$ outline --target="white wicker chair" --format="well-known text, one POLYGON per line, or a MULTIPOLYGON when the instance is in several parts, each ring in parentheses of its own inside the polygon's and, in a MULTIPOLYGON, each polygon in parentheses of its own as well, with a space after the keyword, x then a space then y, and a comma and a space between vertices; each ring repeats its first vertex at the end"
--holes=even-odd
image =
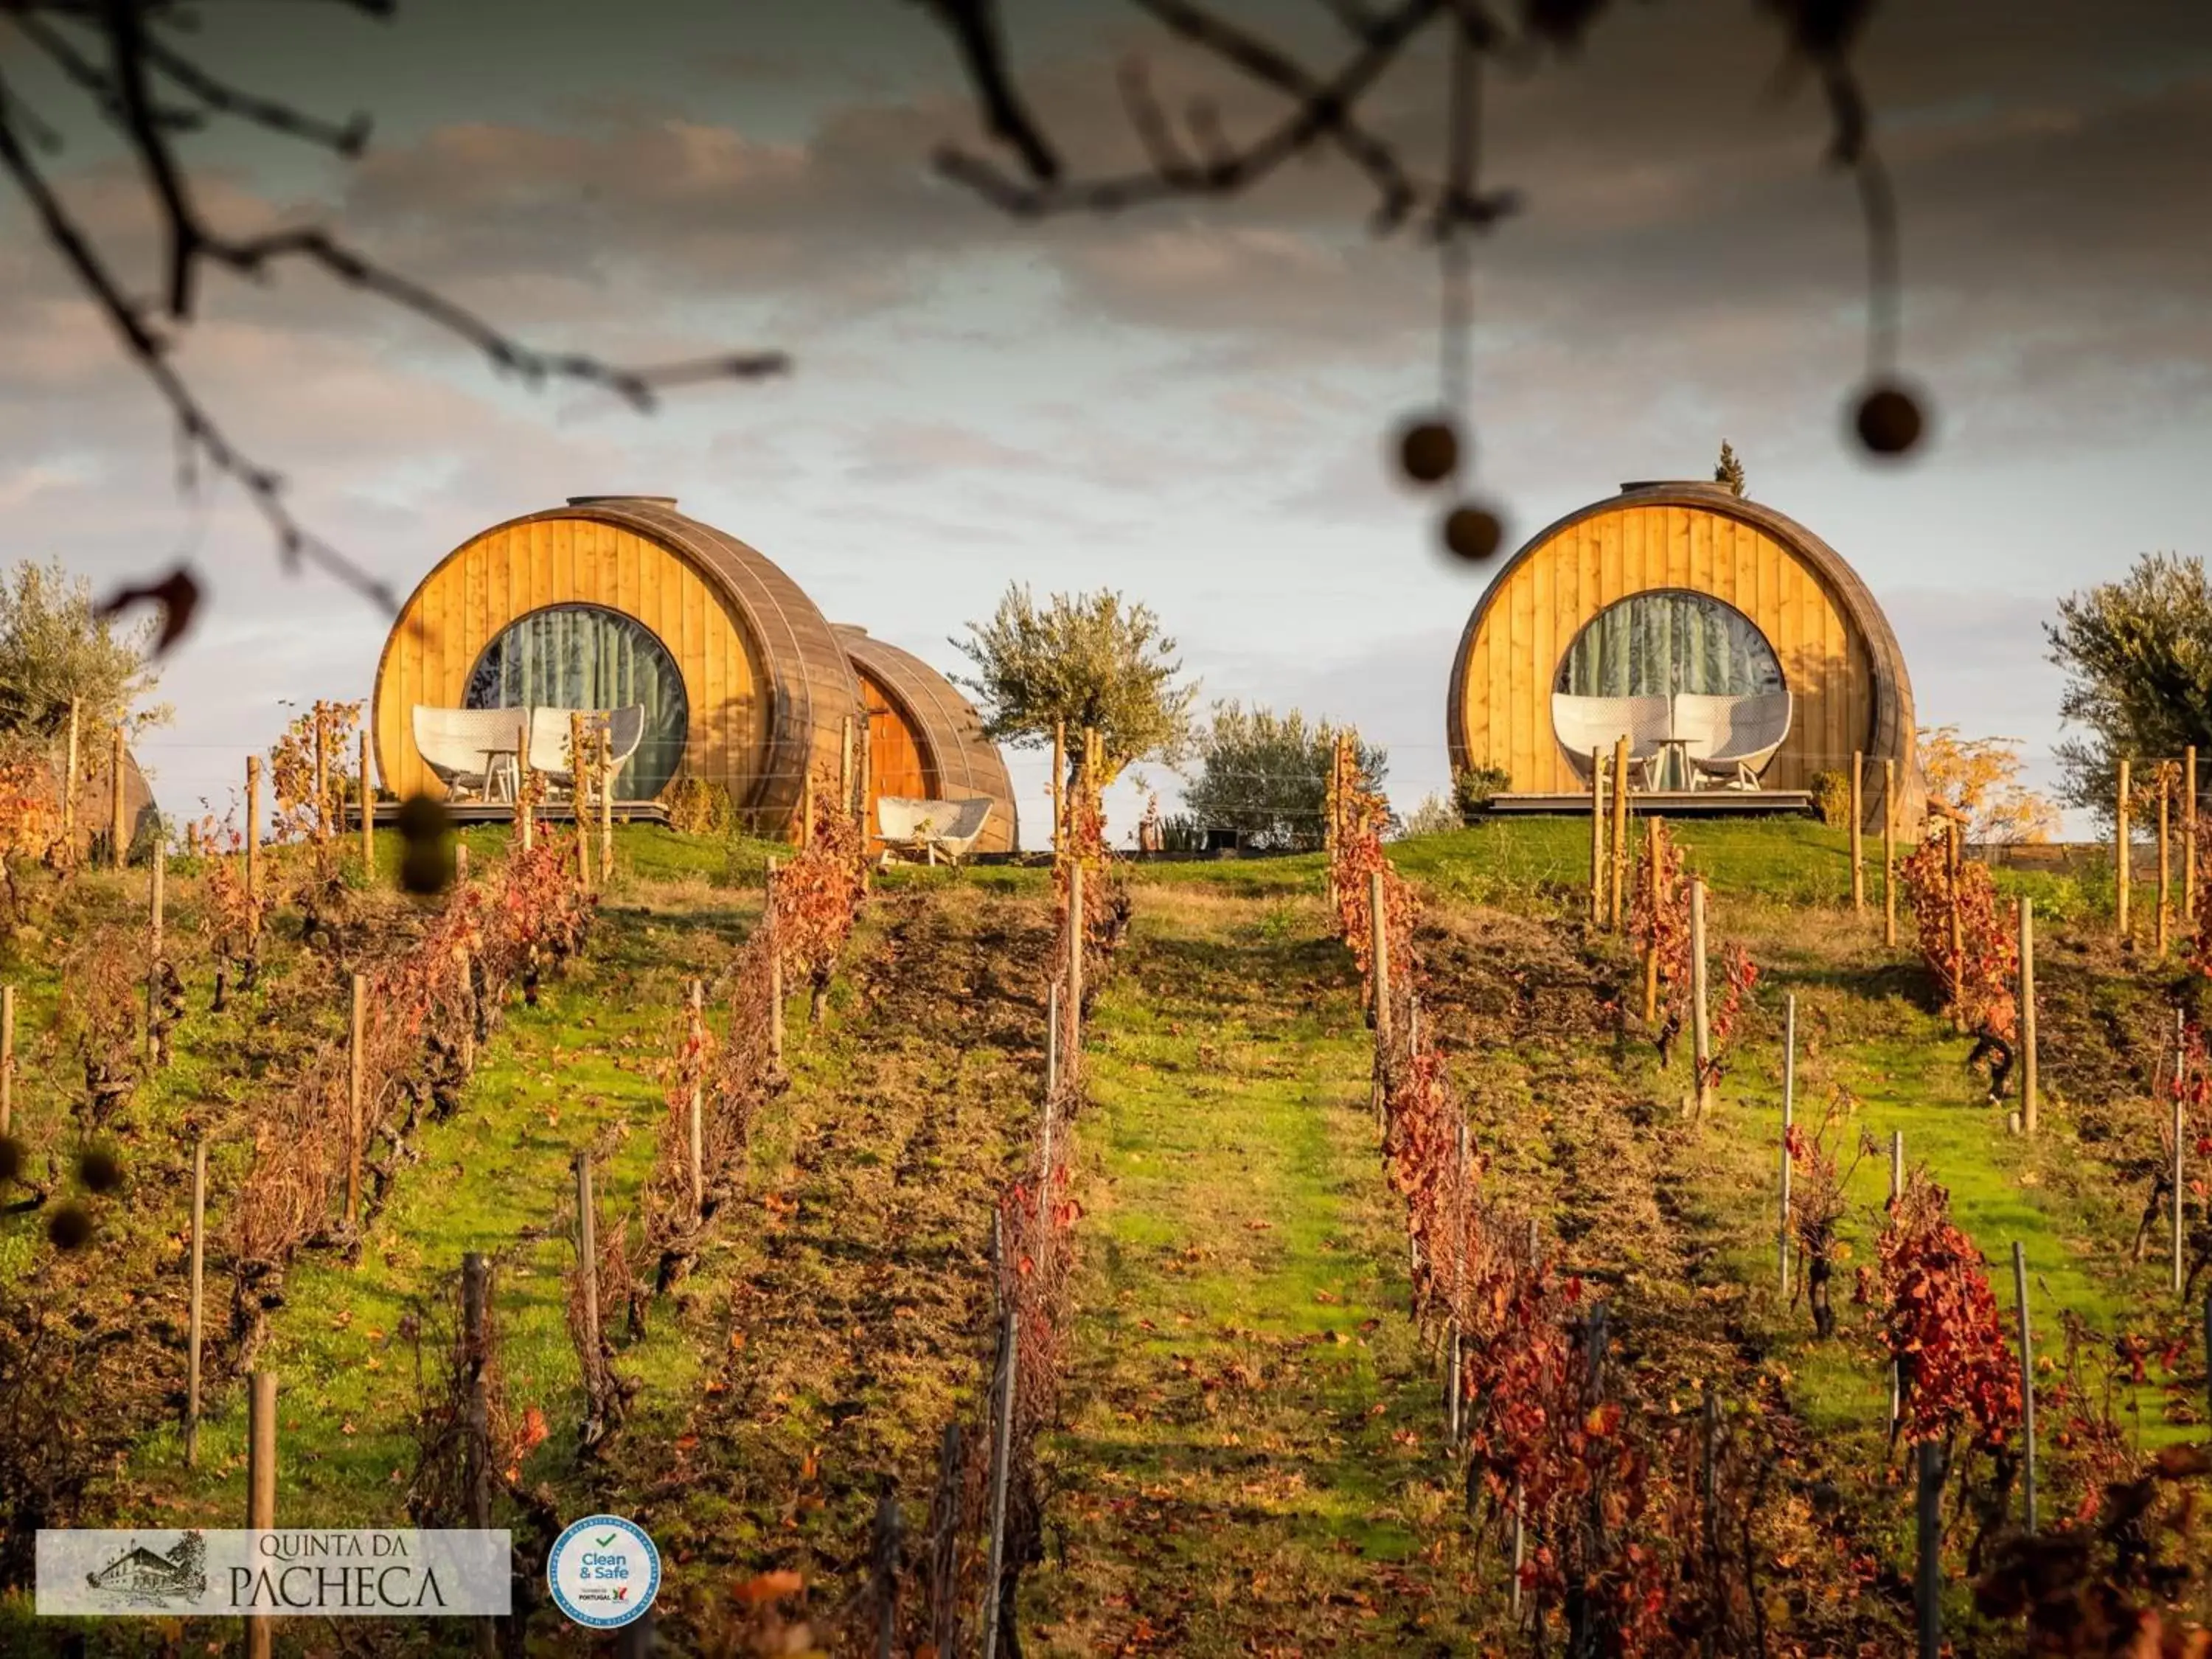
POLYGON ((561 789, 573 789, 568 748, 572 732, 571 715, 581 713, 590 723, 604 714, 608 719, 612 763, 617 770, 629 759, 641 743, 646 710, 641 704, 610 711, 538 707, 530 710, 529 757, 532 769, 546 775, 550 783, 561 789))
POLYGON ((988 823, 994 803, 986 797, 952 801, 883 796, 876 803, 886 858, 893 849, 922 853, 933 865, 941 850, 956 863, 966 856, 988 823))
POLYGON ((525 711, 515 708, 486 709, 455 708, 416 705, 411 710, 412 733, 419 754, 435 776, 457 796, 471 793, 489 799, 495 784, 512 785, 514 760, 523 744, 525 711))
POLYGON ((1629 736, 1631 759, 1643 769, 1644 788, 1656 787, 1656 766, 1663 760, 1664 744, 1671 732, 1668 697, 1654 696, 1607 697, 1556 692, 1552 696, 1553 721, 1557 739, 1568 752, 1579 776, 1589 781, 1593 750, 1609 755, 1621 735, 1629 736))
POLYGON ((1682 741, 1695 775, 1727 780, 1726 787, 1746 790, 1758 788, 1759 776, 1788 737, 1793 715, 1792 695, 1786 690, 1736 696, 1678 694, 1672 699, 1673 735, 1682 741))

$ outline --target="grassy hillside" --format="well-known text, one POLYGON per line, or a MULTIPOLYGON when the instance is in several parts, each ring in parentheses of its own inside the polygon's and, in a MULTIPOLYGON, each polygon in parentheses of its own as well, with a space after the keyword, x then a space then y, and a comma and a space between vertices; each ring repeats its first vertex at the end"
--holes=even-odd
MULTIPOLYGON (((402 1519, 420 1394, 410 1333, 439 1319, 464 1249, 496 1252, 504 1386, 550 1428, 522 1471, 567 1513, 604 1505, 638 1515, 663 1541, 673 1628, 698 1628, 750 1575, 795 1568, 824 1620, 864 1575, 868 1519, 882 1491, 926 1516, 936 1426, 980 1389, 988 1360, 988 1198, 1019 1153, 1033 1114, 1051 887, 1042 869, 899 870, 881 879, 819 1032, 794 999, 792 1079, 757 1133, 744 1197, 684 1283, 619 1341, 618 1368, 639 1384, 630 1421, 595 1458, 578 1455, 581 1393, 565 1321, 571 1153, 604 1138, 603 1199, 619 1214, 645 1178, 689 980, 714 981, 755 921, 766 845, 621 830, 619 878, 585 959, 508 1015, 453 1118, 423 1129, 357 1264, 313 1251, 291 1277, 264 1359, 283 1378, 283 1519, 363 1524, 402 1519)), ((1711 881, 1715 940, 1741 942, 1763 971, 1730 1046, 1717 1109, 1700 1125, 1684 1113, 1685 1060, 1663 1067, 1635 1015, 1637 969, 1625 943, 1583 921, 1587 823, 1521 819, 1393 846, 1424 894, 1423 1006, 1465 1100, 1490 1201, 1527 1217, 1615 1304, 1623 1355, 1647 1396, 1692 1406, 1706 1383, 1771 1423, 1784 1466, 1767 1546, 1812 1565, 1778 1571, 1775 1626, 1812 1651, 1895 1644, 1906 1626, 1907 1502, 1887 1440, 1887 1376, 1848 1283, 1878 1227, 1887 1156, 1856 1166, 1835 1340, 1778 1295, 1775 1243, 1783 999, 1797 998, 1800 1116, 1885 1147, 1892 1129, 1950 1190, 1958 1220, 1994 1263, 2025 1246, 2035 1326, 2055 1349, 2070 1318, 2092 1357, 2135 1339, 2153 1356, 2120 1414, 2142 1446, 2203 1434, 2202 1358, 2167 1340, 2184 1319, 2160 1261, 2133 1255, 2160 1121, 2148 1087, 2175 1006, 2198 1006, 2196 980, 2109 941, 2098 895, 2071 878, 2003 873, 2048 916, 2043 957, 2045 1132, 2032 1146, 2011 1133, 1914 957, 1849 913, 1845 837, 1804 822, 1682 823, 1686 860, 1711 881)), ((1407 1318, 1404 1234, 1376 1155, 1357 977, 1320 904, 1321 860, 1303 857, 1136 866, 1134 932, 1091 1017, 1087 1104, 1077 1126, 1076 1304, 1062 1413, 1046 1451, 1048 1548, 1019 1604, 1027 1652, 1456 1651, 1509 1643, 1497 1530, 1470 1530, 1442 1437, 1441 1370, 1407 1318)), ((198 980, 175 1066, 143 1086, 125 1139, 145 1170, 112 1287, 175 1297, 177 1146, 198 1101, 244 1100, 343 1012, 340 981, 317 957, 285 948, 244 1019, 209 1016, 198 980)), ((234 1522, 243 1510, 240 1391, 214 1387, 199 1470, 184 1469, 173 1417, 150 1416, 120 1466, 86 1490, 79 1522, 234 1522)), ((27 1071, 19 1103, 35 1152, 68 1161, 69 1048, 55 1024, 71 937, 96 919, 127 925, 135 889, 97 878, 14 954, 27 1071)), ((27 1297, 48 1248, 33 1214, 0 1218, 0 1301, 27 1297)), ((9 1650, 58 1639, 12 1599, 0 1611, 9 1650)), ((2071 1500, 2069 1464, 2047 1463, 2045 1513, 2071 1500)), ((173 1336, 149 1336, 149 1366, 179 1366, 173 1336)), ((503 836, 476 831, 471 860, 496 860, 503 836)), ((190 927, 190 872, 173 902, 190 927)))

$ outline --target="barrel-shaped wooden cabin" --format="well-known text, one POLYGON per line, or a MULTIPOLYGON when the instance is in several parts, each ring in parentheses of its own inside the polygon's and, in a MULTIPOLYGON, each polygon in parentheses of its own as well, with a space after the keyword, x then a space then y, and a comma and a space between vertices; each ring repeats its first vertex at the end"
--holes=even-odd
POLYGON ((1612 748, 1615 727, 1634 727, 1638 787, 1724 802, 1808 790, 1820 772, 1849 773, 1855 750, 1863 755, 1866 821, 1881 822, 1885 759, 1896 763, 1900 828, 1915 830, 1924 806, 1910 678, 1891 628, 1863 581, 1830 545, 1784 514, 1705 482, 1635 483, 1545 527, 1504 564, 1467 623, 1450 676, 1446 733, 1455 769, 1490 768, 1505 774, 1504 796, 1558 797, 1588 789, 1591 747, 1612 748))
POLYGON ((990 799, 994 809, 972 851, 987 854, 1018 851, 1018 804, 999 746, 983 736, 981 715, 950 681, 915 655, 869 635, 864 628, 842 623, 836 628, 859 682, 867 718, 866 784, 871 837, 882 833, 875 803, 885 795, 939 800, 990 799))
POLYGON ((417 749, 414 710, 521 708, 643 708, 643 735, 616 779, 617 801, 650 803, 685 777, 724 786, 741 820, 763 834, 791 833, 808 772, 836 777, 848 725, 857 746, 866 715, 842 638, 787 573, 743 541, 678 512, 671 497, 573 496, 564 506, 509 520, 477 533, 441 561, 409 598, 385 646, 374 684, 373 732, 380 781, 397 797, 448 793, 417 749))

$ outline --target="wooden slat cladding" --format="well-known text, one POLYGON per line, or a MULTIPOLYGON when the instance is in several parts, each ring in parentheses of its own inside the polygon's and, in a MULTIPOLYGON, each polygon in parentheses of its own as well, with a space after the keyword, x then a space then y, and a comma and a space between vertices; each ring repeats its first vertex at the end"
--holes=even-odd
POLYGON ((848 624, 836 630, 849 655, 869 706, 868 802, 870 834, 880 833, 875 802, 884 794, 956 799, 985 796, 995 807, 975 850, 991 853, 1018 850, 1018 817, 1011 781, 997 744, 983 737, 980 714, 951 683, 921 659, 848 624))
POLYGON ((933 799, 936 785, 922 753, 921 738, 890 693, 863 671, 859 677, 867 714, 866 798, 867 805, 867 832, 872 838, 882 834, 878 803, 884 795, 933 799))
MULTIPOLYGON (((1583 785, 1553 732, 1549 700, 1559 662, 1583 626, 1608 606, 1635 593, 1675 586, 1711 594, 1743 611, 1771 646, 1796 702, 1791 733, 1762 780, 1776 789, 1805 789, 1816 771, 1848 769, 1854 748, 1869 756, 1874 776, 1885 756, 1899 762, 1901 815, 1917 825, 1920 803, 1910 682, 1890 629, 1863 585, 1831 548, 1780 514, 1709 487, 1686 483, 1639 488, 1572 514, 1540 533, 1508 562, 1482 599, 1463 634, 1449 688, 1447 732, 1455 765, 1502 767, 1514 793, 1566 793, 1583 785)), ((1878 788, 1867 806, 1878 822, 1878 788)))
POLYGON ((686 751, 676 776, 700 776, 729 787, 734 803, 766 832, 789 829, 809 767, 835 774, 844 717, 860 718, 860 690, 839 641, 817 609, 787 574, 751 548, 651 498, 605 498, 515 520, 482 532, 440 562, 410 597, 384 648, 374 697, 374 736, 381 783, 399 795, 441 792, 411 740, 410 712, 415 704, 460 707, 471 673, 486 646, 507 625, 548 605, 597 604, 633 617, 653 631, 678 667, 689 707, 686 751))

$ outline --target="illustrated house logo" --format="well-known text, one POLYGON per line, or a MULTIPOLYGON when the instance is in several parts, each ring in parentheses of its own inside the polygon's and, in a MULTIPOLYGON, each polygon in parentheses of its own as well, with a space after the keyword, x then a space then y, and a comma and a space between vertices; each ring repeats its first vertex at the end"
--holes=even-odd
POLYGON ((205 1542, 199 1531, 189 1531, 164 1555, 136 1543, 105 1567, 87 1576, 88 1584, 104 1594, 137 1604, 161 1605, 174 1601, 195 1602, 206 1593, 205 1542))

